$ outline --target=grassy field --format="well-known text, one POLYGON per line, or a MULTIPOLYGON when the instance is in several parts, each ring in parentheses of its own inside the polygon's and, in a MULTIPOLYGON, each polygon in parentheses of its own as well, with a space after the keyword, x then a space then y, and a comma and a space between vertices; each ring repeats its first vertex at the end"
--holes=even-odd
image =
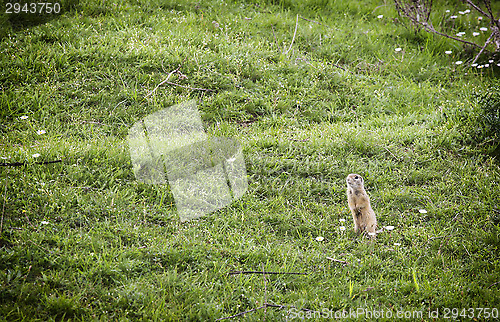
MULTIPOLYGON (((243 316, 243 320, 283 320, 311 316, 316 320, 344 312, 358 312, 357 318, 374 319, 375 312, 383 317, 481 319, 498 316, 500 308, 500 171, 498 163, 500 86, 500 57, 483 56, 479 62, 485 68, 468 68, 474 55, 452 40, 405 28, 391 1, 249 1, 77 0, 62 2, 59 15, 2 14, 0 36, 0 163, 24 162, 23 166, 1 166, 0 320, 215 320, 257 308, 243 316), (196 98, 208 136, 235 137, 243 146, 249 184, 248 192, 232 205, 199 219, 180 223, 169 185, 148 185, 135 180, 127 145, 127 130, 136 122, 159 109, 196 98), (354 233, 345 193, 345 177, 350 173, 362 174, 380 225, 396 227, 379 234, 375 243, 354 233), (232 271, 262 271, 305 274, 227 274, 232 271), (152 92, 174 70, 167 83, 152 92), (35 162, 63 160, 43 165, 35 162)), ((434 7, 434 19, 451 32, 466 31, 468 37, 485 23, 473 12, 451 21, 449 16, 468 7, 454 1, 434 7)), ((476 39, 486 40, 489 34, 482 32, 476 39)))

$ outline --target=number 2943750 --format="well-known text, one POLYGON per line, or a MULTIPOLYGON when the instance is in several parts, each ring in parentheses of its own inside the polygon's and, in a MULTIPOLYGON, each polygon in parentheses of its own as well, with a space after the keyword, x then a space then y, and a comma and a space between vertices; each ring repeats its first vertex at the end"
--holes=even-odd
POLYGON ((37 14, 35 13, 42 14, 54 14, 52 13, 58 14, 61 10, 60 4, 56 2, 54 3, 49 2, 47 3, 39 2, 41 3, 15 3, 7 2, 5 6, 5 13, 9 14, 26 13, 37 14))

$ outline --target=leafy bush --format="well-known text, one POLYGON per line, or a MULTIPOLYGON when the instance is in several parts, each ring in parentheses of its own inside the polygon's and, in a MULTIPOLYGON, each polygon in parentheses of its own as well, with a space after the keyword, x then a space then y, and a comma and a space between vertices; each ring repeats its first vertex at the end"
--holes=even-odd
POLYGON ((470 106, 456 111, 452 117, 452 121, 461 133, 461 142, 479 149, 496 157, 500 157, 500 87, 496 85, 484 90, 478 91, 474 93, 470 101, 470 106))

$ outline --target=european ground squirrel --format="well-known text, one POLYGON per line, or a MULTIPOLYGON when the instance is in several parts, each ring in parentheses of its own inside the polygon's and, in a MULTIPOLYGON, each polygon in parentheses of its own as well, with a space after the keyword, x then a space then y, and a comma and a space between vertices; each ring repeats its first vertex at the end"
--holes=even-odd
POLYGON ((353 217, 355 233, 361 233, 366 231, 372 238, 376 232, 377 220, 374 212, 371 207, 369 197, 364 188, 364 180, 359 174, 349 174, 346 179, 347 185, 347 194, 349 207, 353 217))

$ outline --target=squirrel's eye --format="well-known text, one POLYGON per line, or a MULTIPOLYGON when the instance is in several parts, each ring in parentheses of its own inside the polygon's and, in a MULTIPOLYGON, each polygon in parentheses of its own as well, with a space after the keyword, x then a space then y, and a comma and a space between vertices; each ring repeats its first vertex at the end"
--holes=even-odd
POLYGON ((359 179, 358 178, 358 176, 355 176, 355 180, 359 179))

